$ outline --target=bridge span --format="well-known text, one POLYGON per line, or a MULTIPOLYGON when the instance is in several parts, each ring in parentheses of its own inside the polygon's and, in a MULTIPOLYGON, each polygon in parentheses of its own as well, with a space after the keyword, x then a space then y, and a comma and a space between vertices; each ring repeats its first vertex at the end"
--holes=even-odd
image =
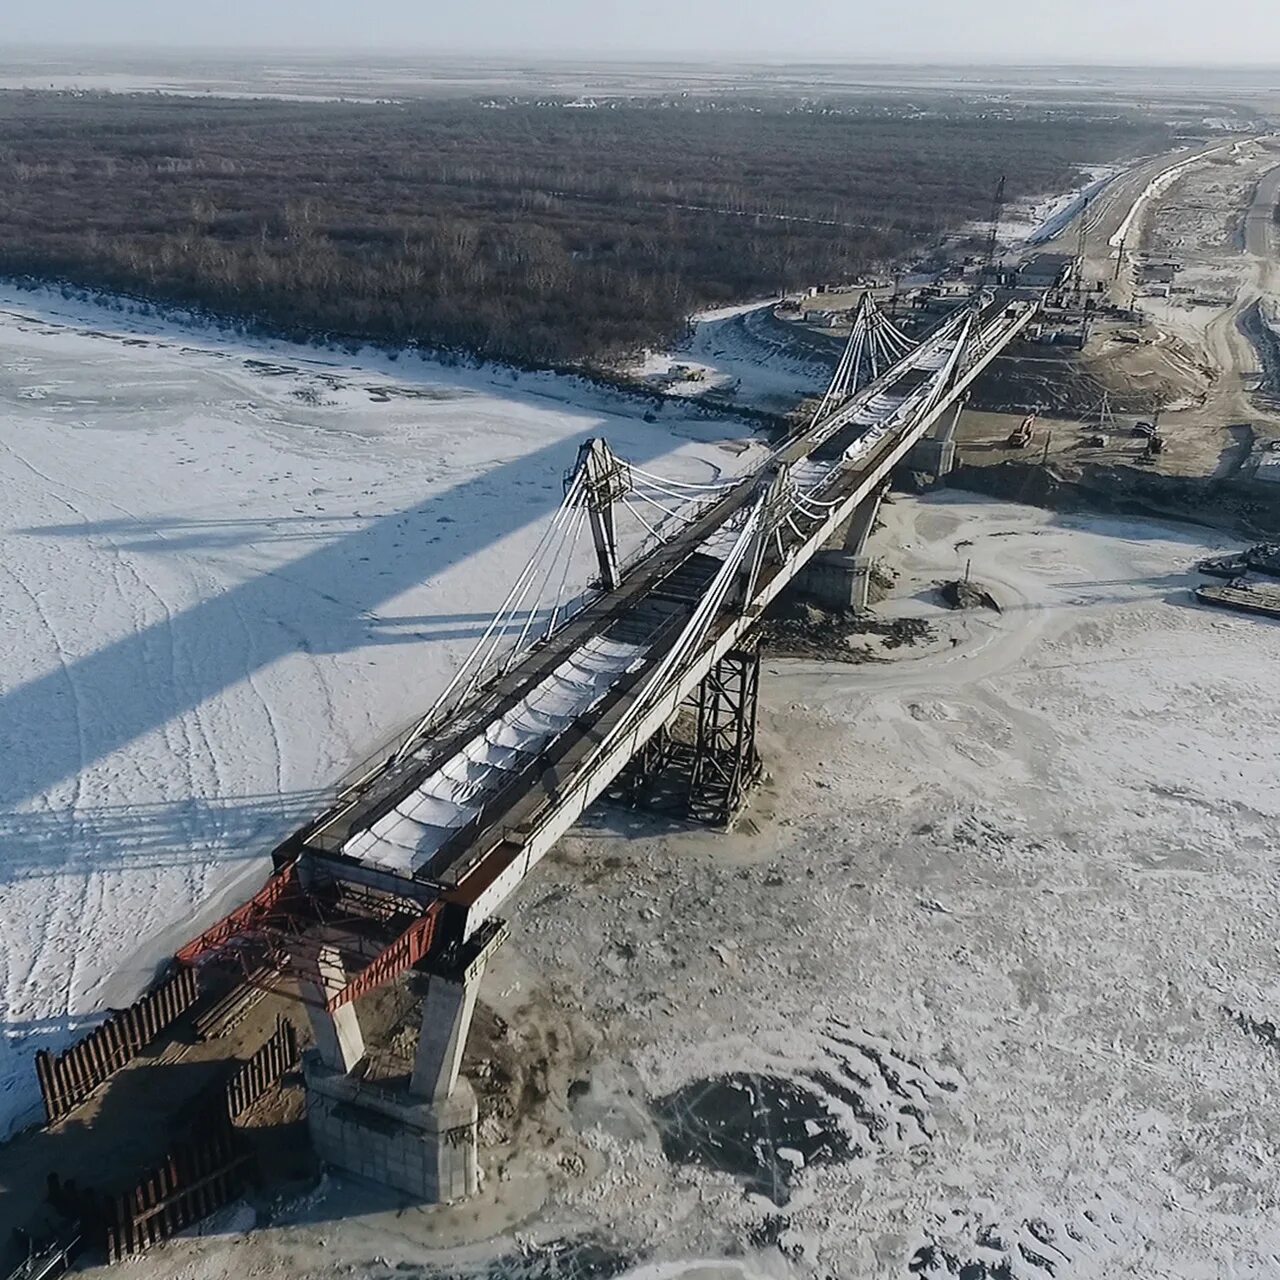
POLYGON ((809 424, 778 444, 751 473, 714 485, 694 485, 634 468, 597 439, 586 443, 565 483, 564 501, 487 631, 430 711, 349 780, 330 807, 276 849, 274 872, 254 898, 177 953, 184 965, 236 967, 250 980, 299 996, 310 1006, 317 1047, 307 1067, 312 1136, 322 1157, 430 1199, 456 1199, 476 1186, 475 1100, 459 1071, 484 960, 506 933, 498 909, 601 793, 674 800, 693 818, 729 822, 760 768, 754 737, 759 661, 751 636, 765 610, 845 525, 866 536, 891 472, 1034 318, 1038 301, 977 297, 915 341, 895 328, 866 295, 831 386, 809 424), (417 1058, 407 1089, 397 1094, 363 1081, 359 998, 412 970, 428 975, 417 1058), (586 596, 564 603, 569 557, 587 529, 597 575, 586 596), (618 521, 625 514, 640 521, 649 538, 628 564, 619 560, 618 521))

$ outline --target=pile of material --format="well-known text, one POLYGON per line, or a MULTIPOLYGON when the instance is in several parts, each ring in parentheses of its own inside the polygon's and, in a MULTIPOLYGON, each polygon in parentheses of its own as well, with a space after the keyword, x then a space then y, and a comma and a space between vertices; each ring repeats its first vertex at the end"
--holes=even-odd
POLYGON ((992 595, 979 584, 967 579, 947 581, 940 588, 941 598, 948 608, 956 610, 988 608, 1000 613, 1000 607, 992 595))

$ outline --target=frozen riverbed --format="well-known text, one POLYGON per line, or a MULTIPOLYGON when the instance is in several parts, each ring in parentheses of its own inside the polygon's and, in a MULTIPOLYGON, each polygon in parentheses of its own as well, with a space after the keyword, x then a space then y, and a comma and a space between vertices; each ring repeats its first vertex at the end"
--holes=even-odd
POLYGON ((1161 524, 1068 517, 956 495, 894 503, 873 549, 904 571, 888 612, 925 616, 937 635, 882 666, 767 663, 763 751, 772 776, 733 835, 665 829, 646 819, 607 811, 564 842, 511 904, 512 939, 494 961, 483 990, 546 1096, 536 1125, 511 1140, 511 1117, 482 1121, 487 1184, 478 1202, 443 1212, 414 1211, 330 1182, 247 1239, 167 1246, 138 1275, 405 1276, 585 1280, 642 1267, 645 1277, 839 1277, 851 1280, 1110 1280, 1123 1275, 1264 1280, 1280 1269, 1277 1060, 1276 756, 1280 753, 1280 626, 1195 607, 1188 568, 1222 539, 1161 524), (932 588, 969 563, 1002 610, 947 613, 932 588))
POLYGON ((743 466, 749 441, 729 438, 735 428, 673 405, 657 423, 644 421, 646 405, 556 377, 448 370, 423 362, 197 337, 46 294, 0 293, 0 478, 4 555, 0 565, 0 1013, 0 1134, 36 1101, 30 1059, 37 1047, 58 1047, 105 1006, 127 1002, 196 914, 209 917, 289 827, 318 806, 329 783, 428 704, 502 599, 562 494, 562 476, 584 438, 602 433, 618 452, 695 481, 743 466))

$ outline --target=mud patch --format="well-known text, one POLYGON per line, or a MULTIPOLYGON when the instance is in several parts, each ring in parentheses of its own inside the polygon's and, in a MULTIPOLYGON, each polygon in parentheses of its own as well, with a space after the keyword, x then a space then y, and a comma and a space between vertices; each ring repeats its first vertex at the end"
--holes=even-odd
POLYGON ((764 619, 760 629, 761 641, 768 656, 818 659, 851 663, 883 661, 868 645, 859 643, 860 637, 877 637, 882 648, 890 650, 933 640, 933 630, 924 619, 910 617, 885 620, 849 611, 829 611, 809 602, 793 598, 781 603, 764 619))
POLYGON ((748 1191, 765 1196, 780 1208, 789 1202, 796 1179, 805 1166, 845 1161, 862 1153, 817 1088, 787 1077, 743 1072, 696 1080, 657 1100, 653 1106, 664 1153, 672 1163, 699 1165, 740 1179, 748 1191))
POLYGON ((957 610, 984 608, 1000 612, 1000 607, 992 594, 980 584, 967 579, 946 581, 938 590, 943 603, 950 609, 957 610))

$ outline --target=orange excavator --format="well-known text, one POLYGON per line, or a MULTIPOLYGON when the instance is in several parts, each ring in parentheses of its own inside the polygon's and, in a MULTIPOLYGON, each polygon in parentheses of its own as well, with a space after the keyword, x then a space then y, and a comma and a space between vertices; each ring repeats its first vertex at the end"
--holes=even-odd
POLYGON ((1025 417, 1019 425, 1008 437, 1006 445, 1010 448, 1021 449, 1026 447, 1031 443, 1033 430, 1037 417, 1037 413, 1031 413, 1025 417))

